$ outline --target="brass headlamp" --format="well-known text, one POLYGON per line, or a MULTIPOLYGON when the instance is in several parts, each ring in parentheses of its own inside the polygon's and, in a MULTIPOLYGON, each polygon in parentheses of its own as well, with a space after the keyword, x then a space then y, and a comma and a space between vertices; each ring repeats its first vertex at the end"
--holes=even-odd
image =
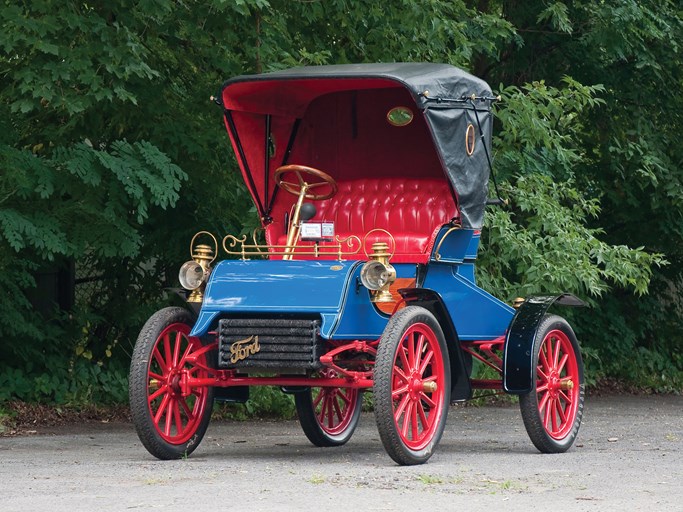
POLYGON ((192 302, 199 303, 203 301, 204 289, 211 271, 211 263, 215 260, 217 252, 217 242, 214 236, 210 232, 200 231, 193 238, 190 245, 190 249, 192 260, 188 261, 181 266, 179 273, 179 280, 182 287, 192 292, 188 298, 188 302, 192 302), (213 239, 216 250, 214 251, 210 245, 202 244, 193 245, 195 241, 200 234, 207 234, 213 239))
POLYGON ((371 302, 391 302, 394 300, 389 290, 390 286, 396 280, 396 271, 389 261, 392 254, 389 251, 389 245, 384 242, 377 242, 372 244, 372 254, 368 255, 369 259, 363 266, 360 273, 360 277, 362 284, 371 292, 371 302))

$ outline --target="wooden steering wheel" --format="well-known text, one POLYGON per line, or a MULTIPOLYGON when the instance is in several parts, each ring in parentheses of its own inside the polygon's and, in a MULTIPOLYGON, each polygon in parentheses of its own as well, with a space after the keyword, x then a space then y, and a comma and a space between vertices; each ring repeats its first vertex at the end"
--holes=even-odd
POLYGON ((336 181, 326 173, 314 168, 301 165, 292 164, 278 167, 273 176, 278 187, 294 195, 299 196, 304 188, 306 191, 304 198, 312 200, 321 200, 328 199, 335 195, 338 189, 336 181), (310 190, 326 186, 329 187, 330 191, 317 193, 311 192, 310 190), (297 182, 287 181, 284 176, 291 173, 295 174, 297 182), (305 175, 311 176, 317 179, 311 183, 306 182, 304 178, 305 175))

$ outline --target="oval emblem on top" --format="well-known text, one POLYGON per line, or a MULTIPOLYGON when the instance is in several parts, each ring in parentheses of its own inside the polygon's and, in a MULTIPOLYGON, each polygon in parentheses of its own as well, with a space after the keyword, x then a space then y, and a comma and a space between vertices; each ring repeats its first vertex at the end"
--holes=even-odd
POLYGON ((467 128, 465 140, 467 156, 471 156, 473 154, 475 147, 475 131, 474 126, 470 123, 467 128))
POLYGON ((339 265, 334 265, 330 267, 330 270, 337 271, 339 271, 343 269, 343 266, 339 265))
POLYGON ((403 106, 398 106, 389 110, 386 116, 387 121, 393 126, 400 127, 406 126, 412 122, 414 117, 412 110, 410 108, 403 106))

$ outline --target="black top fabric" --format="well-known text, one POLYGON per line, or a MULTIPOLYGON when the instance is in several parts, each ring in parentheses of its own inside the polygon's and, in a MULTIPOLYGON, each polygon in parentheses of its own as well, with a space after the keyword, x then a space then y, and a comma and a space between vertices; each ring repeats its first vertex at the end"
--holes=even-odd
MULTIPOLYGON (((357 64, 301 67, 257 75, 246 75, 233 78, 224 83, 221 96, 226 108, 265 113, 281 109, 288 96, 279 96, 276 101, 266 97, 277 92, 277 82, 284 86, 286 82, 297 81, 324 80, 332 82, 353 79, 379 79, 394 82, 406 88, 411 94, 416 104, 424 113, 437 151, 445 173, 453 186, 458 198, 462 227, 479 229, 483 226, 484 211, 488 193, 489 166, 487 160, 487 150, 490 156, 492 122, 491 115, 492 91, 486 82, 456 67, 445 64, 421 63, 386 63, 382 64, 357 64), (474 144, 469 155, 465 141, 473 130, 474 144), (243 87, 248 83, 265 87, 243 87)), ((300 110, 303 105, 299 96, 300 103, 291 110, 300 110)), ((313 98, 302 98, 306 103, 313 98)))

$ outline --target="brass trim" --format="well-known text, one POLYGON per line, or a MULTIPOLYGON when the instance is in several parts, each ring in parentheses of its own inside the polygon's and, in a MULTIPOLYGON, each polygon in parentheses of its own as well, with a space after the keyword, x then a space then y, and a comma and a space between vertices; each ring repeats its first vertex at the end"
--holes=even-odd
POLYGON ((521 297, 518 297, 513 300, 512 305, 515 309, 517 309, 525 302, 525 298, 521 297))
POLYGON ((472 156, 474 152, 476 143, 476 139, 474 125, 470 123, 467 128, 465 136, 465 142, 466 152, 468 156, 472 156))
MULTIPOLYGON (((363 237, 362 246, 365 254, 367 258, 372 259, 373 256, 380 255, 376 253, 375 248, 376 242, 372 247, 373 251, 373 255, 368 254, 367 249, 367 240, 370 235, 374 232, 382 232, 387 234, 390 238, 393 246, 393 250, 389 253, 386 254, 387 258, 387 262, 392 258, 396 251, 396 244, 395 239, 392 234, 388 231, 384 229, 380 228, 375 228, 365 233, 363 237)), ((388 250, 390 246, 386 243, 387 249, 388 250)), ((385 254, 380 254, 383 256, 385 254)))
POLYGON ((437 262, 441 260, 441 256, 439 252, 440 249, 444 241, 453 231, 460 230, 461 226, 458 226, 460 225, 449 228, 449 229, 443 236, 440 240, 434 252, 434 258, 437 262))
POLYGON ((396 252, 396 243, 392 234, 388 231, 381 228, 376 228, 367 232, 363 239, 363 249, 369 261, 376 261, 384 265, 389 274, 388 282, 381 288, 377 290, 370 290, 371 302, 376 303, 389 303, 395 301, 389 289, 396 279, 396 269, 390 264, 390 260, 396 252), (385 233, 389 236, 393 245, 393 251, 389 253, 389 244, 385 242, 376 242, 372 244, 372 254, 368 254, 366 246, 368 237, 373 233, 378 231, 385 233))
POLYGON ((231 352, 230 362, 234 364, 235 363, 259 352, 261 347, 260 347, 258 335, 253 335, 245 339, 233 342, 230 347, 230 354, 231 352))
POLYGON ((246 244, 247 236, 245 235, 239 238, 232 235, 226 235, 222 241, 223 248, 227 254, 240 256, 244 260, 250 259, 247 256, 289 256, 288 260, 293 256, 299 255, 328 256, 336 256, 341 262, 344 256, 349 256, 357 254, 362 247, 362 243, 359 237, 354 235, 344 238, 335 235, 336 244, 328 245, 320 245, 316 242, 313 246, 285 245, 251 244, 246 244), (238 251, 233 249, 239 247, 238 251))
POLYGON ((211 272, 211 265, 218 256, 218 243, 216 237, 211 233, 207 231, 199 231, 192 237, 190 244, 190 251, 191 257, 197 264, 201 266, 204 271, 204 281, 199 287, 192 291, 187 301, 194 303, 201 303, 203 300, 204 290, 206 286, 206 282, 211 272), (207 235, 213 240, 215 250, 212 250, 211 245, 201 244, 194 245, 199 235, 207 235))
POLYGON ((572 390, 574 387, 574 382, 570 379, 566 380, 562 380, 560 383, 560 389, 565 390, 572 390))
POLYGON ((436 392, 438 388, 438 384, 434 381, 428 381, 422 383, 423 392, 432 393, 436 392))
MULTIPOLYGON (((194 243, 196 239, 199 235, 204 234, 208 235, 213 240, 215 249, 213 252, 213 257, 208 262, 208 266, 215 261, 218 254, 218 243, 216 237, 211 233, 207 231, 200 231, 195 234, 191 240, 190 245, 190 253, 192 258, 195 259, 195 248, 194 243)), ((197 248, 201 247, 201 245, 198 245, 197 248)))

